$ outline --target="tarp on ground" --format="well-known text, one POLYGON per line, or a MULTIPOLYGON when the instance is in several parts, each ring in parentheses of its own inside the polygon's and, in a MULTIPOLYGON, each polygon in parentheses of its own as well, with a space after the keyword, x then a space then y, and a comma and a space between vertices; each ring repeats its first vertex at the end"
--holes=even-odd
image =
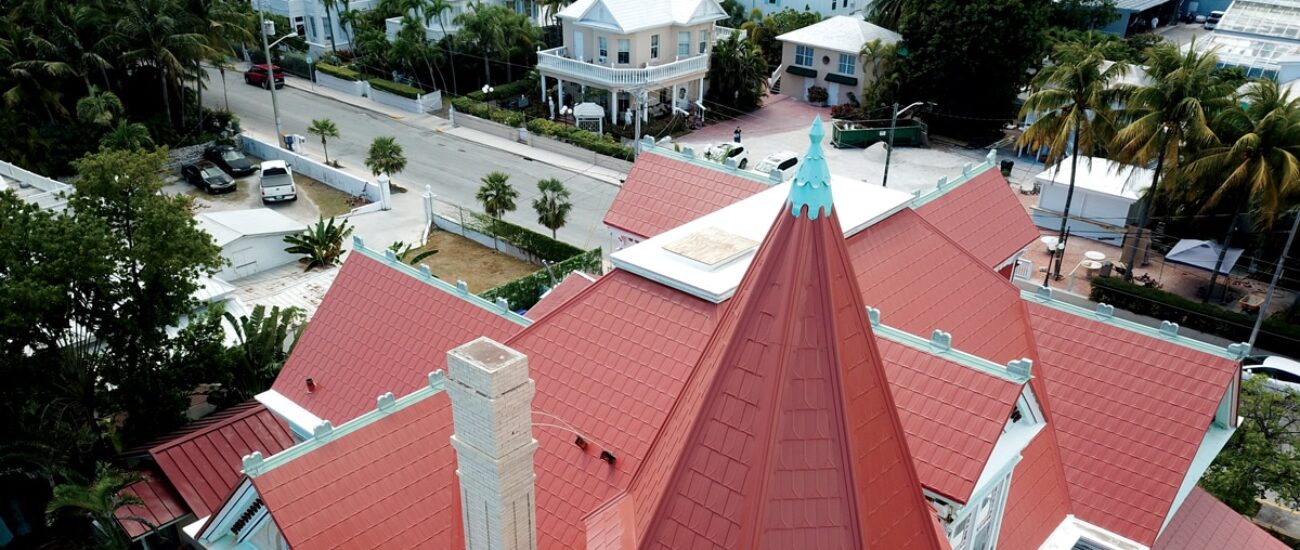
MULTIPOLYGON (((1216 242, 1212 241, 1189 239, 1182 239, 1165 256, 1165 260, 1212 271, 1218 259, 1220 247, 1216 242)), ((1228 274, 1243 253, 1243 249, 1237 248, 1229 248, 1218 273, 1228 274)))

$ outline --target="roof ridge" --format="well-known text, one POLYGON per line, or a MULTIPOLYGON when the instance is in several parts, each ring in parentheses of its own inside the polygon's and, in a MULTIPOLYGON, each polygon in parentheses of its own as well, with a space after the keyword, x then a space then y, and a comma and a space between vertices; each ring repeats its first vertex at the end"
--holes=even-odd
POLYGON ((397 399, 391 392, 378 396, 376 408, 334 428, 327 419, 315 428, 312 437, 269 457, 265 457, 257 451, 243 457, 243 473, 250 478, 255 478, 321 447, 384 419, 395 413, 424 400, 445 390, 446 376, 441 369, 428 374, 428 385, 397 399))
POLYGON ((951 180, 946 176, 940 177, 936 184, 936 188, 926 193, 922 193, 918 190, 909 205, 913 209, 919 208, 941 197, 994 168, 996 164, 996 149, 990 149, 984 160, 978 164, 965 163, 962 170, 962 174, 951 180))
POLYGON ((460 281, 455 285, 446 282, 433 275, 426 265, 422 264, 418 269, 398 260, 394 251, 388 250, 381 252, 366 247, 362 238, 358 236, 353 236, 353 250, 388 266, 397 271, 461 299, 488 311, 494 313, 525 327, 530 326, 534 321, 511 311, 508 303, 501 299, 494 303, 469 292, 467 285, 460 281))
MULTIPOLYGON (((723 174, 748 179, 772 187, 784 182, 775 181, 770 178, 748 170, 728 166, 724 164, 699 158, 680 151, 675 151, 661 144, 642 141, 642 153, 650 153, 667 158, 707 168, 723 174)), ((694 149, 688 146, 689 149, 694 149)))
POLYGON ((935 328, 929 340, 902 329, 883 324, 881 320, 881 310, 867 305, 866 309, 874 334, 878 337, 900 344, 998 378, 1016 384, 1026 384, 1032 377, 1033 358, 1025 358, 1009 361, 1007 365, 1001 365, 988 359, 958 349, 951 344, 951 334, 935 328))

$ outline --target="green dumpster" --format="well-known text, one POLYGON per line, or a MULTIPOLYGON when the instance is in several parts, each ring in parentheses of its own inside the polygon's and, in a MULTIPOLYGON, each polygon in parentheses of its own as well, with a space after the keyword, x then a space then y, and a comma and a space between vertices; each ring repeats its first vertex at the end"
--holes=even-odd
MULTIPOLYGON (((836 147, 868 147, 878 142, 888 142, 891 131, 891 121, 887 119, 881 120, 861 120, 855 121, 834 119, 832 123, 833 129, 832 144, 836 147)), ((893 144, 897 146, 923 146, 928 145, 927 127, 922 121, 913 119, 897 120, 893 128, 893 144)))

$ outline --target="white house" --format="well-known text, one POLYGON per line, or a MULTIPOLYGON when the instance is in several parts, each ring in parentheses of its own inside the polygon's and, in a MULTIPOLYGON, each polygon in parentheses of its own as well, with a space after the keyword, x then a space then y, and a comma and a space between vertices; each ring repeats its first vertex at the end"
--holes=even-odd
POLYGON ((824 18, 839 15, 848 15, 861 19, 869 12, 873 0, 742 0, 742 5, 746 6, 746 14, 758 8, 765 16, 786 9, 791 9, 797 11, 811 11, 821 14, 824 18))
MULTIPOLYGON (((475 4, 498 4, 512 8, 516 13, 528 14, 535 25, 542 26, 549 23, 551 15, 547 8, 534 1, 524 0, 490 0, 482 2, 476 2, 472 0, 448 0, 449 9, 441 14, 431 15, 427 20, 422 10, 412 10, 411 14, 424 25, 427 39, 433 41, 440 40, 444 35, 455 35, 459 30, 459 25, 455 21, 458 16, 472 10, 475 4)), ((386 35, 389 41, 394 41, 402 26, 403 16, 385 19, 386 35)))
POLYGON ((222 250, 221 255, 229 263, 214 276, 229 281, 247 277, 266 270, 296 261, 300 256, 285 252, 286 245, 283 240, 285 236, 303 232, 308 226, 268 208, 205 213, 196 215, 199 226, 213 236, 216 243, 222 250))
MULTIPOLYGON (((268 14, 280 15, 289 19, 292 26, 290 29, 276 29, 277 35, 284 35, 291 31, 295 32, 307 42, 309 49, 308 54, 314 59, 334 50, 351 50, 354 37, 353 30, 344 26, 339 20, 340 10, 345 9, 344 3, 340 0, 327 12, 324 3, 320 0, 258 0, 253 3, 255 9, 260 8, 268 14)), ((378 0, 350 0, 346 6, 349 11, 368 11, 375 6, 378 0)))
POLYGON ((900 34, 868 22, 857 16, 834 16, 815 24, 777 36, 783 45, 780 93, 807 100, 807 89, 816 85, 828 90, 827 104, 834 105, 851 102, 850 93, 860 100, 863 90, 874 78, 874 64, 861 57, 863 46, 877 40, 884 45, 895 44, 903 39, 900 34))
MULTIPOLYGON (((1107 159, 1096 157, 1080 157, 1073 199, 1070 206, 1068 227, 1072 234, 1099 241, 1120 241, 1131 209, 1151 184, 1154 170, 1121 164, 1107 159)), ((1038 204, 1031 210, 1031 216, 1038 227, 1058 229, 1069 189, 1073 157, 1067 157, 1055 166, 1044 171, 1035 178, 1041 189, 1038 204)))

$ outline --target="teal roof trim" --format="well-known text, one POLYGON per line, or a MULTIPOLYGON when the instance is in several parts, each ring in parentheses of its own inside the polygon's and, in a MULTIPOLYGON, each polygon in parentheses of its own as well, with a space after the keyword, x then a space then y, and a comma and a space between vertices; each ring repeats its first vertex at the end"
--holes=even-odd
POLYGON ((963 166, 962 174, 951 180, 947 177, 941 177, 937 182, 935 189, 915 197, 909 205, 914 209, 919 208, 935 200, 986 171, 995 167, 996 161, 996 150, 991 149, 983 162, 975 165, 967 164, 963 166))
POLYGON ((789 194, 789 201, 791 205, 791 214, 796 217, 804 216, 804 207, 807 207, 806 216, 811 220, 815 220, 820 216, 830 216, 833 205, 833 195, 830 187, 831 175, 821 145, 825 133, 821 119, 818 115, 814 120, 809 131, 810 145, 801 162, 792 183, 789 194))
POLYGON ((395 254, 387 250, 382 252, 367 248, 360 237, 354 237, 354 252, 358 252, 384 263, 397 270, 426 283, 433 287, 456 296, 470 303, 497 314, 524 327, 530 326, 533 321, 510 310, 508 304, 497 303, 491 302, 469 292, 467 287, 459 285, 453 285, 434 276, 423 266, 417 268, 400 261, 396 258, 395 254))
POLYGON ((881 314, 878 309, 868 307, 867 311, 874 335, 904 345, 1005 380, 1013 383, 1023 385, 1031 379, 1032 360, 1026 359, 1015 360, 1004 366, 975 355, 952 348, 950 334, 937 329, 929 340, 899 329, 880 323, 881 314))
POLYGON ((1147 336, 1181 345, 1191 349, 1231 360, 1240 360, 1250 347, 1245 344, 1234 344, 1225 348, 1185 336, 1178 335, 1178 325, 1165 320, 1160 328, 1155 328, 1114 316, 1114 307, 1107 304, 1099 304, 1096 310, 1090 310, 1052 298, 1050 289, 1040 287, 1036 292, 1021 290, 1021 296, 1024 300, 1045 305, 1054 309, 1114 326, 1147 336))
POLYGON ((376 408, 336 428, 326 420, 316 427, 311 438, 269 457, 264 458, 259 452, 243 457, 243 470, 248 477, 254 478, 315 450, 347 435, 445 390, 446 378, 444 372, 440 370, 429 373, 429 384, 401 398, 395 398, 391 392, 378 397, 376 408))

